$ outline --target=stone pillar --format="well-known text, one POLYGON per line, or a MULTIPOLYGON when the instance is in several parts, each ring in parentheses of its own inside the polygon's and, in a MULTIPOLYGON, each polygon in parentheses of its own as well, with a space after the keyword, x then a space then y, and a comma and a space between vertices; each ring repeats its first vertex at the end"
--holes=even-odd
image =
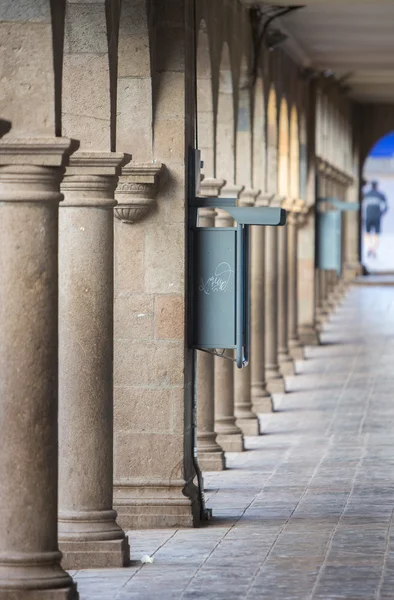
POLYGON ((129 159, 124 154, 105 152, 78 152, 72 157, 61 187, 65 199, 59 214, 59 401, 60 405, 59 416, 60 427, 59 532, 60 547, 63 553, 63 564, 69 569, 115 567, 125 566, 129 560, 128 540, 116 521, 116 511, 112 508, 113 486, 113 220, 114 194, 120 166, 129 159))
MULTIPOLYGON (((244 435, 259 435, 260 431, 258 418, 256 414, 253 410, 251 390, 251 369, 250 364, 245 367, 240 369, 234 367, 234 395, 235 415, 237 420, 237 424, 241 429, 244 435)), ((250 188, 246 188, 240 193, 239 206, 249 207, 253 206, 256 198, 260 191, 250 188)))
MULTIPOLYGON (((214 361, 215 371, 215 430, 217 434, 216 442, 222 447, 225 452, 242 452, 244 448, 244 442, 241 429, 235 424, 234 407, 234 350, 226 350, 223 358, 216 356, 214 361)), ((217 209, 215 223, 215 227, 234 227, 234 221, 226 211, 221 209, 217 209)), ((226 186, 222 192, 223 196, 233 197, 235 191, 230 186, 226 186)))
MULTIPOLYGON (((288 244, 289 226, 278 227, 278 360, 280 372, 283 376, 290 375, 294 375, 295 372, 292 358, 289 353, 288 340, 288 298, 291 291, 290 282, 288 282, 288 276, 290 276, 288 265, 288 244)), ((282 205, 283 208, 287 209, 287 215, 289 215, 290 203, 286 199, 282 205)))
MULTIPOLYGON (((252 227, 251 232, 251 359, 250 363, 251 369, 251 386, 253 411, 256 413, 262 413, 273 412, 272 398, 266 388, 265 373, 265 261, 265 245, 266 227, 252 227)), ((256 206, 267 206, 270 199, 269 196, 259 195, 256 200, 256 206)))
POLYGON ((289 213, 288 220, 288 240, 289 244, 288 249, 288 341, 289 351, 293 359, 304 359, 304 351, 298 335, 298 229, 300 214, 295 210, 289 213))
MULTIPOLYGON (((115 339, 114 384, 115 450, 114 505, 118 512, 118 522, 126 529, 188 527, 198 524, 201 516, 201 497, 195 483, 195 439, 193 405, 194 352, 187 347, 185 320, 188 310, 187 290, 185 286, 185 258, 187 253, 188 153, 195 140, 194 123, 195 55, 193 31, 194 14, 190 3, 135 0, 122 0, 119 32, 116 149, 133 154, 132 167, 123 169, 117 193, 118 202, 128 205, 116 212, 122 217, 115 220, 115 339), (146 175, 137 175, 133 165, 157 166, 159 161, 165 164, 150 211, 146 206, 146 218, 134 219, 141 201, 139 183, 146 183, 146 175), (130 177, 129 199, 122 192, 124 177, 130 177), (155 95, 152 100, 152 80, 155 95)), ((121 3, 111 2, 115 7, 121 3)))
POLYGON ((325 270, 317 269, 318 284, 319 290, 319 304, 317 310, 316 319, 319 330, 327 317, 327 308, 326 304, 327 296, 327 273, 325 270))
MULTIPOLYGON (((224 454, 222 448, 217 444, 215 429, 214 377, 214 355, 207 352, 197 352, 197 444, 198 462, 201 469, 209 471, 219 471, 225 468, 224 454)), ((220 190, 224 184, 224 180, 210 179, 211 180, 204 179, 201 184, 201 195, 208 197, 217 197, 220 190)), ((198 212, 198 225, 202 227, 214 227, 216 211, 211 208, 200 208, 198 212)))
POLYGON ((10 600, 77 600, 78 595, 71 578, 60 566, 61 554, 58 549, 57 531, 58 410, 57 387, 58 317, 57 304, 58 282, 58 203, 62 198, 59 188, 64 163, 70 151, 70 141, 63 138, 41 139, 10 139, 0 142, 0 309, 0 437, 2 447, 0 457, 0 598, 10 600))
MULTIPOLYGON (((344 278, 349 281, 362 274, 362 267, 360 263, 359 248, 359 227, 360 211, 349 211, 344 214, 346 236, 344 246, 345 255, 344 259, 344 278)), ((350 202, 359 202, 358 181, 356 178, 348 187, 346 193, 346 199, 350 202)))
MULTIPOLYGON (((266 335, 265 343, 266 359, 266 371, 267 389, 271 394, 276 393, 284 393, 285 390, 284 381, 279 370, 278 359, 278 252, 278 227, 267 227, 266 232, 266 245, 265 266, 266 274, 265 297, 265 313, 266 335)), ((276 206, 280 202, 280 198, 274 198, 274 201, 270 204, 276 206)))

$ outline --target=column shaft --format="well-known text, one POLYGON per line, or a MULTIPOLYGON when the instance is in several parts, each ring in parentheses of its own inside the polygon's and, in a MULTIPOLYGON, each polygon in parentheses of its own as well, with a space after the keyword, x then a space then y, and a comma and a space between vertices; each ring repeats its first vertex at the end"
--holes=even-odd
POLYGON ((279 228, 278 233, 278 359, 281 375, 294 375, 294 367, 293 362, 289 354, 288 341, 288 297, 289 293, 288 276, 288 225, 279 228))
POLYGON ((288 252, 288 328, 289 338, 288 343, 290 354, 294 359, 304 359, 304 352, 298 334, 298 239, 297 218, 297 214, 290 214, 288 221, 288 241, 289 243, 288 252))
POLYGON ((62 186, 65 198, 59 217, 59 399, 60 406, 59 415, 60 428, 59 533, 60 545, 67 568, 120 567, 129 563, 128 541, 123 531, 116 523, 116 511, 112 509, 113 483, 113 386, 112 380, 113 360, 113 212, 117 167, 122 163, 123 155, 107 153, 81 153, 72 158, 62 186))
POLYGON ((265 258, 266 272, 265 299, 266 347, 266 370, 267 388, 270 393, 282 393, 285 391, 283 378, 280 375, 278 363, 278 312, 277 308, 278 304, 278 232, 276 227, 267 227, 266 232, 266 254, 265 258))
POLYGON ((71 578, 60 566, 61 555, 57 542, 58 401, 57 397, 58 307, 58 204, 62 197, 59 191, 62 157, 70 145, 70 141, 59 138, 51 140, 8 141, 6 149, 0 143, 0 165, 7 164, 7 151, 14 145, 9 157, 11 164, 14 157, 23 164, 12 166, 0 166, 0 321, 0 436, 2 447, 0 460, 0 598, 20 600, 27 598, 47 600, 76 600, 78 595, 71 578), (47 167, 37 166, 41 163, 52 165, 47 167), (26 163, 22 162, 26 150, 26 163))
MULTIPOLYGON (((244 435, 259 435, 260 431, 258 418, 256 414, 253 410, 251 387, 251 369, 250 364, 242 369, 234 368, 234 387, 235 409, 235 414, 237 418, 237 424, 241 429, 244 435)), ((247 187, 242 190, 239 199, 239 206, 252 207, 260 190, 256 190, 247 187)), ((249 259, 252 258, 250 254, 249 259)))
POLYGON ((209 471, 219 471, 225 469, 224 454, 222 449, 218 444, 216 440, 217 435, 214 430, 215 426, 214 403, 214 356, 204 352, 198 352, 197 359, 197 440, 198 462, 201 469, 209 471))
POLYGON ((272 400, 270 395, 266 388, 265 373, 265 272, 265 227, 252 227, 251 236, 251 379, 252 401, 253 408, 256 413, 260 413, 272 412, 272 400))

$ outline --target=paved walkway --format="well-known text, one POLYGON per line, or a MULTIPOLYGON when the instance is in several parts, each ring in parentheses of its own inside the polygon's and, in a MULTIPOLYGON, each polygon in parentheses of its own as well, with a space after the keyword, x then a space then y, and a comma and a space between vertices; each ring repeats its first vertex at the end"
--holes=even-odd
POLYGON ((323 336, 324 346, 307 349, 307 360, 298 363, 299 374, 287 380, 292 393, 276 398, 276 412, 261 418, 265 435, 247 439, 247 452, 228 456, 228 471, 205 475, 208 503, 216 516, 209 526, 196 530, 161 530, 130 533, 133 560, 138 561, 142 554, 154 555, 155 563, 141 566, 139 562, 124 570, 78 572, 76 576, 82 600, 181 599, 230 600, 293 600, 342 599, 355 600, 394 599, 394 531, 391 527, 394 507, 394 287, 353 287, 339 310, 332 316, 323 336))

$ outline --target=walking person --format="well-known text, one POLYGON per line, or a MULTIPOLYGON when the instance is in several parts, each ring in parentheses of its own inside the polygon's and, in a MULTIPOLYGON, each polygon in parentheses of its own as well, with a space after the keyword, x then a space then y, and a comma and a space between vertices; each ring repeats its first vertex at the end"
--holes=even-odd
POLYGON ((363 197, 363 209, 366 234, 367 256, 373 258, 377 259, 377 251, 379 243, 379 238, 381 231, 381 222, 382 216, 388 211, 388 205, 386 196, 378 190, 378 181, 371 181, 371 188, 363 197))

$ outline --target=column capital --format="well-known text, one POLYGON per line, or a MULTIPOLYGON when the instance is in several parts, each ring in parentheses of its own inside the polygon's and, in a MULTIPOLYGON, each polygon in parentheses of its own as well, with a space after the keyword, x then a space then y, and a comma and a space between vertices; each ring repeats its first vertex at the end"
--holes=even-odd
POLYGON ((271 200, 270 202, 270 206, 275 207, 281 207, 283 203, 286 199, 286 196, 282 195, 276 193, 276 194, 273 195, 271 200))
POLYGON ((66 195, 61 207, 104 207, 111 208, 116 205, 114 194, 120 168, 130 160, 131 156, 123 153, 101 152, 78 152, 70 158, 70 163, 66 170, 65 175, 60 187, 62 192, 66 195))
POLYGON ((281 208, 285 209, 287 212, 288 213, 292 211, 293 209, 294 203, 293 199, 288 196, 283 196, 280 204, 281 208))
POLYGON ((115 217, 125 223, 133 224, 144 219, 153 208, 156 202, 156 198, 160 179, 166 167, 161 163, 151 162, 153 163, 138 163, 127 165, 122 169, 115 192, 115 198, 118 203, 115 209, 115 217))
POLYGON ((205 178, 201 183, 200 190, 201 188, 201 196, 208 197, 218 197, 222 189, 226 184, 225 180, 216 178, 205 178))
POLYGON ((271 193, 266 192, 262 192, 257 196, 256 201, 256 206, 269 206, 275 195, 271 193))
POLYGON ((238 199, 241 193, 244 188, 244 186, 233 183, 226 182, 225 184, 220 191, 220 196, 223 197, 234 197, 238 199))
MULTIPOLYGON (((201 183, 200 191, 202 197, 218 197, 222 188, 224 187, 225 181, 221 179, 215 178, 205 178, 201 183)), ((211 226, 215 226, 215 217, 218 215, 215 209, 207 207, 200 207, 198 211, 199 223, 200 226, 210 227, 211 226)))
POLYGON ((115 176, 119 175, 120 168, 127 164, 131 159, 131 155, 123 153, 111 152, 78 151, 70 158, 69 165, 67 168, 66 175, 82 175, 115 176))
POLYGON ((260 193, 260 190, 249 187, 245 187, 241 193, 240 192, 239 201, 239 205, 242 206, 254 206, 256 202, 256 199, 260 193))
POLYGON ((68 164, 70 155, 79 147, 79 142, 73 139, 60 137, 42 138, 9 138, 11 137, 0 140, 0 165, 28 165, 46 167, 62 167, 68 164))

